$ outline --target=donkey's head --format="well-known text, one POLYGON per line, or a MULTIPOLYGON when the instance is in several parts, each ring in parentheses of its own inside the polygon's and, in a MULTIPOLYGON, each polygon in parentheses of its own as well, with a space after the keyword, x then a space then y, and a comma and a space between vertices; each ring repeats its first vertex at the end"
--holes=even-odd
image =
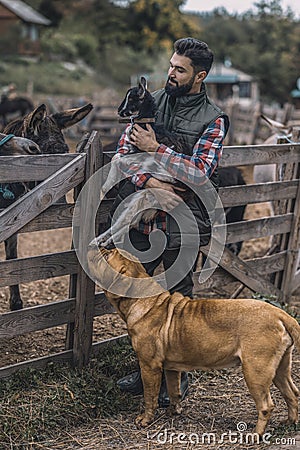
POLYGON ((0 156, 10 156, 29 155, 40 154, 41 152, 38 145, 34 142, 26 138, 18 137, 11 135, 12 134, 6 135, 0 133, 0 156))
POLYGON ((17 136, 25 137, 32 140, 39 145, 42 153, 47 154, 65 153, 69 151, 63 135, 62 130, 68 128, 83 119, 94 108, 90 103, 80 108, 70 109, 49 115, 47 113, 46 105, 42 104, 21 119, 17 119, 8 124, 4 129, 4 133, 12 133, 17 136))
POLYGON ((156 109, 154 99, 151 94, 147 89, 147 83, 146 78, 142 76, 137 86, 133 87, 128 90, 124 99, 120 105, 118 109, 118 113, 120 117, 148 118, 154 117, 156 109))

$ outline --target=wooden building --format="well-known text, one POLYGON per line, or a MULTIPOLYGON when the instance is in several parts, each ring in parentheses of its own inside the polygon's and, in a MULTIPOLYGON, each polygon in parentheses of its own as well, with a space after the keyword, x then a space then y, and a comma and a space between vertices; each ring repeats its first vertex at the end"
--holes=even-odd
POLYGON ((0 0, 0 54, 12 54, 14 53, 26 55, 38 55, 40 52, 40 46, 39 35, 41 27, 50 25, 52 22, 21 0, 0 0))
POLYGON ((208 89, 209 96, 216 101, 224 101, 230 98, 234 98, 243 103, 254 103, 259 100, 259 95, 258 84, 253 77, 241 71, 234 68, 227 64, 214 63, 205 81, 205 83, 208 89))

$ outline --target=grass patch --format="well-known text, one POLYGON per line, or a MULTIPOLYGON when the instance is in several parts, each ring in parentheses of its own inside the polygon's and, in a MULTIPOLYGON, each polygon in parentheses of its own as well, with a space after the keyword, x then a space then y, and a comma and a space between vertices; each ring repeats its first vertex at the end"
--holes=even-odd
POLYGON ((26 60, 20 58, 12 61, 7 59, 0 62, 0 85, 4 86, 11 82, 15 83, 19 93, 26 92, 29 82, 33 84, 34 93, 39 94, 73 96, 90 95, 98 90, 101 83, 101 76, 94 71, 88 72, 81 66, 73 64, 73 70, 68 69, 64 63, 60 61, 54 62, 26 60))
POLYGON ((115 385, 116 380, 136 368, 136 358, 129 341, 121 344, 117 344, 107 350, 97 359, 93 359, 87 368, 82 370, 72 369, 67 365, 50 364, 43 370, 28 370, 20 372, 8 379, 0 380, 0 435, 1 449, 28 449, 30 444, 52 439, 66 430, 85 424, 90 423, 97 418, 113 416, 123 411, 134 410, 138 407, 139 399, 123 394, 115 385))

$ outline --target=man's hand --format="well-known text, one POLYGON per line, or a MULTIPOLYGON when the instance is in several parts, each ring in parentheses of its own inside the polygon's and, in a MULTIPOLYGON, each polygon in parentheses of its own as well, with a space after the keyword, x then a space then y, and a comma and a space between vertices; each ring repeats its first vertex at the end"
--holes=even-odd
POLYGON ((135 124, 130 135, 130 143, 136 146, 140 150, 146 152, 155 152, 159 146, 159 143, 157 142, 155 133, 152 127, 148 124, 146 124, 146 130, 137 124, 135 124))
POLYGON ((155 189, 153 192, 163 211, 168 212, 175 208, 183 200, 175 192, 172 184, 165 182, 163 182, 153 177, 152 177, 147 180, 143 188, 150 189, 155 189))

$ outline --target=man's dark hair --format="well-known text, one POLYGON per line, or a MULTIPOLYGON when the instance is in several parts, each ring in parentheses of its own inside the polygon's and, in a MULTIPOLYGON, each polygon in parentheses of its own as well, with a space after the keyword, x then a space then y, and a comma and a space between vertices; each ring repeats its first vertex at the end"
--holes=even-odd
POLYGON ((212 51, 209 49, 208 45, 204 42, 191 37, 179 39, 174 43, 174 49, 177 54, 185 56, 191 59, 191 64, 194 69, 195 73, 196 73, 202 70, 206 71, 207 73, 210 71, 213 61, 214 56, 212 51))

